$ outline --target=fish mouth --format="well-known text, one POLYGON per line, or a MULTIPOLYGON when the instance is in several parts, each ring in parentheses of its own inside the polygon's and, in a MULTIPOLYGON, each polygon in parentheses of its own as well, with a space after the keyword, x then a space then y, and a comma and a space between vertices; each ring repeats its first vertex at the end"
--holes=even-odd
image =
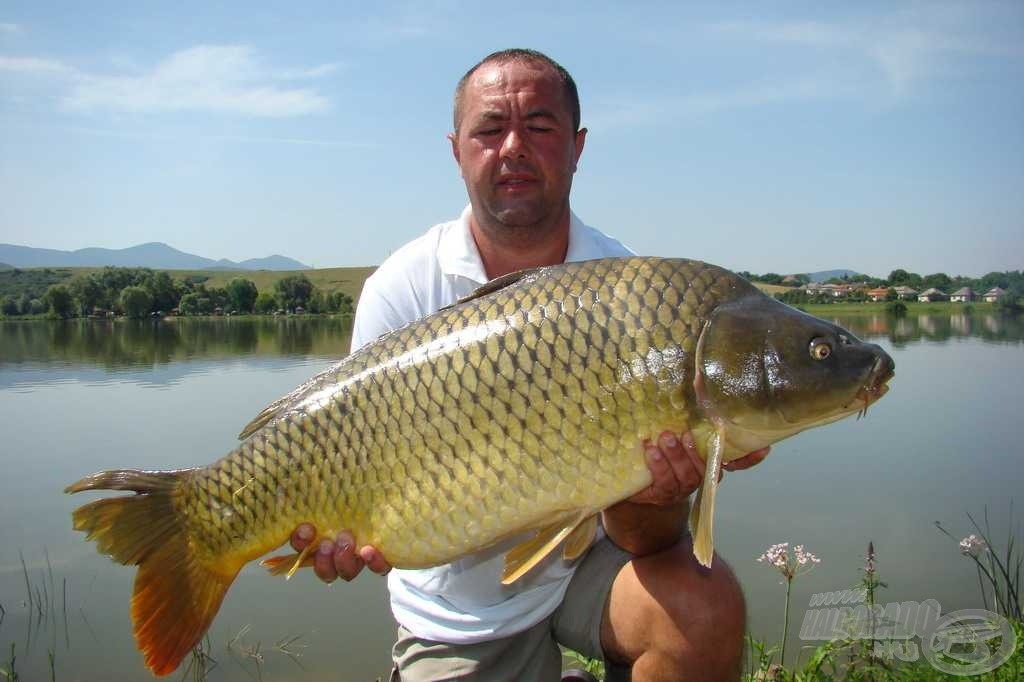
POLYGON ((869 372, 866 381, 857 392, 851 405, 857 406, 857 419, 865 417, 869 406, 876 402, 889 391, 888 382, 894 377, 894 362, 886 355, 878 357, 869 372))

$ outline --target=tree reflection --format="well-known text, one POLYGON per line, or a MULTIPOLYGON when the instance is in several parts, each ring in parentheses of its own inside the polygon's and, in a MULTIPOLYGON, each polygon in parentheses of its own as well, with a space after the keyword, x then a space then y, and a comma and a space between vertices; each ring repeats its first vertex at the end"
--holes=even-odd
POLYGON ((240 356, 276 357, 281 356, 311 356, 338 359, 348 354, 351 335, 351 318, 280 318, 202 320, 189 319, 161 320, 0 321, 0 364, 34 363, 87 364, 110 368, 156 366, 185 360, 229 358, 240 356))

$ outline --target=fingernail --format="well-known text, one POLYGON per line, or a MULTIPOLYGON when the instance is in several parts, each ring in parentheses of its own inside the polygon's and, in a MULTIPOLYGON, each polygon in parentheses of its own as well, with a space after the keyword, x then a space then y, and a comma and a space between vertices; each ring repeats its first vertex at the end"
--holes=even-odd
POLYGON ((655 448, 649 448, 647 451, 649 459, 654 462, 658 462, 662 461, 663 457, 662 453, 659 449, 655 448))
POLYGON ((307 525, 303 525, 299 527, 297 534, 300 539, 310 541, 313 537, 313 529, 307 525))
POLYGON ((673 448, 678 445, 678 441, 675 435, 669 434, 663 437, 663 442, 665 446, 673 448))
POLYGON ((347 552, 351 547, 353 543, 351 536, 346 533, 340 533, 337 538, 337 545, 340 551, 347 552))
POLYGON ((322 540, 318 550, 319 554, 326 556, 330 555, 332 549, 331 545, 333 544, 328 540, 322 540))

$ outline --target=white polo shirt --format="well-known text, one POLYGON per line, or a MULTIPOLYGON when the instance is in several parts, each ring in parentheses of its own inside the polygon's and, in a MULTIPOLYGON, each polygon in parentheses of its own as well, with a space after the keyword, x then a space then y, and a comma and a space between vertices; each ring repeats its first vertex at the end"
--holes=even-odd
MULTIPOLYGON (((451 643, 470 643, 505 637, 527 629, 550 615, 563 598, 575 567, 554 552, 546 561, 510 587, 500 584, 506 551, 526 538, 517 538, 446 565, 420 570, 392 570, 388 577, 392 610, 397 622, 420 638, 451 643)), ((395 252, 366 280, 355 315, 352 339, 353 351, 385 333, 427 315, 468 295, 489 280, 468 225, 472 207, 467 206, 457 220, 440 224, 395 252)), ((618 241, 585 225, 572 213, 566 262, 634 254, 618 241)))

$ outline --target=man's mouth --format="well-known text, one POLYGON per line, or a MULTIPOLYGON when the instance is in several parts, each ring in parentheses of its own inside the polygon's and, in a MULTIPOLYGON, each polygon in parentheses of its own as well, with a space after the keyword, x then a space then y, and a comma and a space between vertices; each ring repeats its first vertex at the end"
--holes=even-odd
POLYGON ((497 185, 500 187, 510 188, 511 189, 523 187, 534 184, 537 180, 532 176, 515 174, 517 175, 509 175, 499 178, 497 185))

